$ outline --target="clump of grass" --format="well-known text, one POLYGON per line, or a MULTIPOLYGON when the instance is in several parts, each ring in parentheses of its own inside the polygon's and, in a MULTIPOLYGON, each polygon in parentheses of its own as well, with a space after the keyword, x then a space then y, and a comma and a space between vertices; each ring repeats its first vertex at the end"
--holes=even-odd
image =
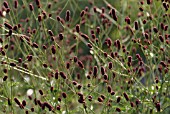
POLYGON ((120 1, 106 0, 90 1, 68 0, 30 0, 26 1, 16 0, 5 0, 0 2, 0 61, 1 79, 0 84, 2 87, 0 90, 0 113, 27 113, 68 113, 72 114, 79 113, 85 113, 89 114, 94 113, 150 113, 170 113, 170 76, 170 56, 169 52, 170 48, 169 7, 169 0, 143 0, 137 1, 133 0, 129 1, 125 0, 120 1))

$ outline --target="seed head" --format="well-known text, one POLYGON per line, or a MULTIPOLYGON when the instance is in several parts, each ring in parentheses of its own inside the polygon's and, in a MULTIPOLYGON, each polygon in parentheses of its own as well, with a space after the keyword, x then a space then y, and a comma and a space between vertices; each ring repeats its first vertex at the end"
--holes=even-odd
POLYGON ((87 46, 90 48, 92 48, 92 45, 89 43, 87 43, 87 46))
POLYGON ((9 8, 8 8, 6 9, 6 13, 8 13, 12 10, 9 8))
POLYGON ((152 1, 153 0, 147 0, 147 4, 150 5, 152 1))
POLYGON ((79 84, 77 87, 79 91, 82 87, 83 86, 79 84))
POLYGON ((74 85, 77 85, 77 82, 76 81, 72 81, 73 86, 74 85))
POLYGON ((144 18, 143 23, 143 24, 147 24, 145 23, 147 22, 144 18))
POLYGON ((9 76, 4 76, 3 79, 3 81, 6 81, 8 77, 9 76))
POLYGON ((88 97, 89 102, 90 101, 92 101, 92 96, 90 94, 88 97))
POLYGON ((168 29, 168 25, 165 25, 164 27, 164 31, 167 31, 168 29))
POLYGON ((58 100, 60 103, 62 99, 59 97, 58 100))
POLYGON ((35 97, 34 102, 34 104, 37 105, 37 99, 35 97))
POLYGON ((43 91, 41 90, 39 90, 40 95, 43 95, 43 91))
POLYGON ((28 61, 31 61, 32 59, 32 55, 28 55, 27 58, 28 61))
POLYGON ((58 36, 60 40, 63 40, 64 37, 62 33, 58 33, 60 34, 58 36))
POLYGON ((6 73, 9 71, 5 68, 4 70, 3 68, 3 72, 6 73))
POLYGON ((43 67, 46 68, 49 66, 45 63, 43 63, 43 67))
POLYGON ((33 45, 34 48, 38 48, 39 47, 37 43, 34 42, 33 45))
POLYGON ((37 7, 40 8, 40 0, 35 0, 37 7))
POLYGON ((96 33, 99 34, 100 33, 100 29, 99 25, 96 29, 96 33))
POLYGON ((153 27, 153 30, 156 34, 158 31, 159 30, 155 27, 153 27))
POLYGON ((5 8, 9 8, 8 2, 6 1, 5 0, 3 4, 5 8))
POLYGON ((41 46, 44 48, 42 49, 47 49, 47 46, 45 45, 41 46))
POLYGON ((81 17, 83 17, 85 13, 85 11, 83 9, 80 14, 81 17))
POLYGON ((50 110, 48 111, 51 111, 53 107, 49 104, 50 103, 45 102, 42 104, 50 110))
POLYGON ((81 33, 81 35, 84 39, 88 40, 89 39, 88 35, 81 33))
POLYGON ((26 106, 26 101, 24 99, 22 102, 23 107, 24 106, 26 106))
POLYGON ((163 6, 167 12, 167 9, 168 11, 169 6, 166 2, 163 2, 163 6))
POLYGON ((87 79, 90 79, 90 75, 87 75, 87 79))
POLYGON ((8 36, 11 36, 12 34, 12 29, 9 29, 8 36))
POLYGON ((79 67, 83 69, 84 69, 84 65, 79 59, 78 63, 79 67))
POLYGON ((40 100, 36 100, 36 102, 41 108, 43 104, 42 103, 40 100))
POLYGON ((19 58, 18 61, 20 63, 22 63, 22 58, 19 58))
POLYGON ((138 98, 136 101, 136 105, 139 105, 140 104, 140 100, 138 98))
POLYGON ((68 61, 66 64, 66 68, 69 69, 70 67, 70 63, 68 61))
POLYGON ((78 23, 76 26, 76 32, 78 32, 79 34, 80 30, 80 25, 78 23))
POLYGON ((135 29, 138 30, 138 23, 139 22, 135 21, 135 29))
POLYGON ((67 95, 64 91, 62 94, 63 98, 66 98, 67 96, 67 95))
POLYGON ((40 15, 38 15, 38 21, 41 22, 42 20, 42 16, 40 15))
POLYGON ((108 85, 107 89, 109 94, 110 92, 111 94, 112 89, 110 85, 108 85))
POLYGON ((104 94, 103 96, 102 94, 101 97, 104 101, 105 97, 104 94))
POLYGON ((132 102, 130 102, 131 107, 134 107, 136 105, 132 102))
POLYGON ((43 19, 46 19, 47 17, 47 13, 44 11, 42 11, 43 17, 43 19))
POLYGON ((116 21, 117 21, 117 17, 115 9, 111 9, 112 18, 116 21))
POLYGON ((105 51, 103 54, 105 55, 103 56, 107 58, 108 55, 105 51))
POLYGON ((78 101, 79 103, 84 104, 85 102, 83 97, 79 97, 78 101))
POLYGON ((108 64, 108 68, 111 69, 112 69, 113 65, 112 62, 109 62, 108 64))
POLYGON ((93 10, 96 14, 97 11, 97 7, 95 6, 94 5, 93 10))
POLYGON ((120 40, 116 40, 116 46, 118 49, 119 51, 121 47, 120 40))
POLYGON ((75 64, 76 63, 78 59, 77 58, 75 55, 74 60, 75 64))
POLYGON ((162 30, 164 30, 164 25, 161 21, 160 25, 162 30))
POLYGON ((97 66, 94 66, 93 71, 93 75, 96 76, 97 76, 97 72, 98 72, 97 66))
POLYGON ((53 44, 51 48, 52 54, 55 54, 56 53, 56 49, 54 45, 53 44))
POLYGON ((34 112, 34 108, 32 106, 31 111, 34 112))
POLYGON ((147 40, 149 38, 149 34, 145 32, 144 35, 147 40))
POLYGON ((160 111, 160 103, 158 103, 160 102, 156 103, 156 108, 159 113, 160 111))
POLYGON ((8 49, 8 44, 7 44, 3 47, 6 49, 8 49))
POLYGON ((77 73, 77 79, 80 79, 80 73, 77 73))
POLYGON ((9 98, 8 99, 8 104, 10 107, 11 103, 11 102, 9 98))
POLYGON ((128 56, 128 62, 130 62, 131 64, 132 60, 132 56, 128 56))
POLYGON ((101 70, 101 74, 104 75, 105 73, 105 69, 102 65, 101 70))
POLYGON ((60 76, 64 79, 68 78, 67 77, 64 73, 65 72, 60 72, 60 76))
POLYGON ((111 52, 110 55, 113 59, 115 56, 113 52, 111 52))
POLYGON ((41 106, 40 106, 42 109, 43 111, 45 108, 45 107, 44 103, 41 103, 41 106))
POLYGON ((29 4, 30 11, 33 11, 34 10, 34 6, 31 4, 29 4))
POLYGON ((48 3, 48 9, 50 9, 52 4, 50 3, 48 3))
POLYGON ((54 36, 53 32, 50 30, 48 30, 48 34, 51 36, 54 36))
POLYGON ((28 109, 27 111, 26 109, 25 114, 29 114, 28 109))
POLYGON ((117 97, 117 103, 119 103, 121 99, 121 97, 117 97))
POLYGON ((6 28, 10 29, 14 28, 8 23, 6 22, 4 23, 5 27, 8 27, 6 28))
POLYGON ((16 98, 14 98, 14 101, 20 106, 21 105, 20 101, 16 98))
POLYGON ((104 102, 103 101, 102 97, 98 97, 98 101, 100 102, 104 102))
POLYGON ((59 110, 61 109, 59 104, 58 106, 57 104, 56 109, 59 110))
POLYGON ((141 7, 138 8, 140 9, 138 10, 143 11, 143 8, 141 7))
POLYGON ((10 67, 11 66, 13 67, 17 65, 14 63, 10 63, 10 67))
POLYGON ((163 61, 161 61, 160 64, 165 67, 167 66, 165 62, 163 61))
POLYGON ((87 12, 89 11, 89 7, 87 5, 85 8, 86 13, 87 12))
POLYGON ((132 23, 131 22, 131 20, 128 16, 125 18, 125 22, 128 24, 132 23))
POLYGON ((106 74, 102 75, 104 76, 104 80, 108 80, 108 75, 106 74))
POLYGON ((30 95, 28 96, 29 100, 32 100, 32 96, 30 95))
POLYGON ((112 44, 112 40, 109 38, 108 37, 105 41, 108 47, 109 48, 110 48, 112 44))
POLYGON ((162 35, 159 35, 159 38, 161 42, 164 42, 164 39, 162 35))
POLYGON ((121 109, 120 108, 116 108, 117 113, 118 112, 121 112, 121 109))
POLYGON ((70 10, 67 10, 66 13, 65 19, 66 21, 70 21, 71 20, 70 17, 71 19, 70 14, 70 10))
POLYGON ((113 91, 112 90, 110 94, 113 95, 116 93, 113 91))
POLYGON ((56 16, 57 21, 61 22, 59 21, 61 21, 61 17, 60 16, 56 16))
POLYGON ((15 0, 14 3, 14 8, 17 9, 18 7, 18 0, 15 0))

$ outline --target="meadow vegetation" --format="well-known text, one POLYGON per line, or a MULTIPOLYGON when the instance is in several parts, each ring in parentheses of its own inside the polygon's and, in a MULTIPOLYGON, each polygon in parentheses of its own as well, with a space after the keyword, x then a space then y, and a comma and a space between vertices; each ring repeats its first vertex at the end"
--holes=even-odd
POLYGON ((0 114, 83 114, 112 114, 116 113, 127 114, 153 114, 157 113, 170 114, 170 70, 170 9, 169 11, 170 0, 1 0, 0 3, 0 91, 0 114))

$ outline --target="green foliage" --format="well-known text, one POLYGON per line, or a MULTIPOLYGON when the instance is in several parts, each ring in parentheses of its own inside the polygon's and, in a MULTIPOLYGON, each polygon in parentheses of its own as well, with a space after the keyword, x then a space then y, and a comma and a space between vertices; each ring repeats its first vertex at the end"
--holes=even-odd
POLYGON ((123 113, 128 114, 142 114, 146 113, 151 114, 157 113, 170 114, 170 70, 170 52, 170 31, 169 24, 170 26, 169 2, 165 0, 147 0, 143 1, 129 0, 5 0, 0 2, 1 9, 0 12, 0 62, 0 105, 1 113, 10 114, 22 113, 41 114, 45 113, 50 114, 54 113, 71 114, 83 114, 81 113, 94 114, 96 113, 103 114, 123 113), (26 105, 23 104, 26 100, 26 105))

